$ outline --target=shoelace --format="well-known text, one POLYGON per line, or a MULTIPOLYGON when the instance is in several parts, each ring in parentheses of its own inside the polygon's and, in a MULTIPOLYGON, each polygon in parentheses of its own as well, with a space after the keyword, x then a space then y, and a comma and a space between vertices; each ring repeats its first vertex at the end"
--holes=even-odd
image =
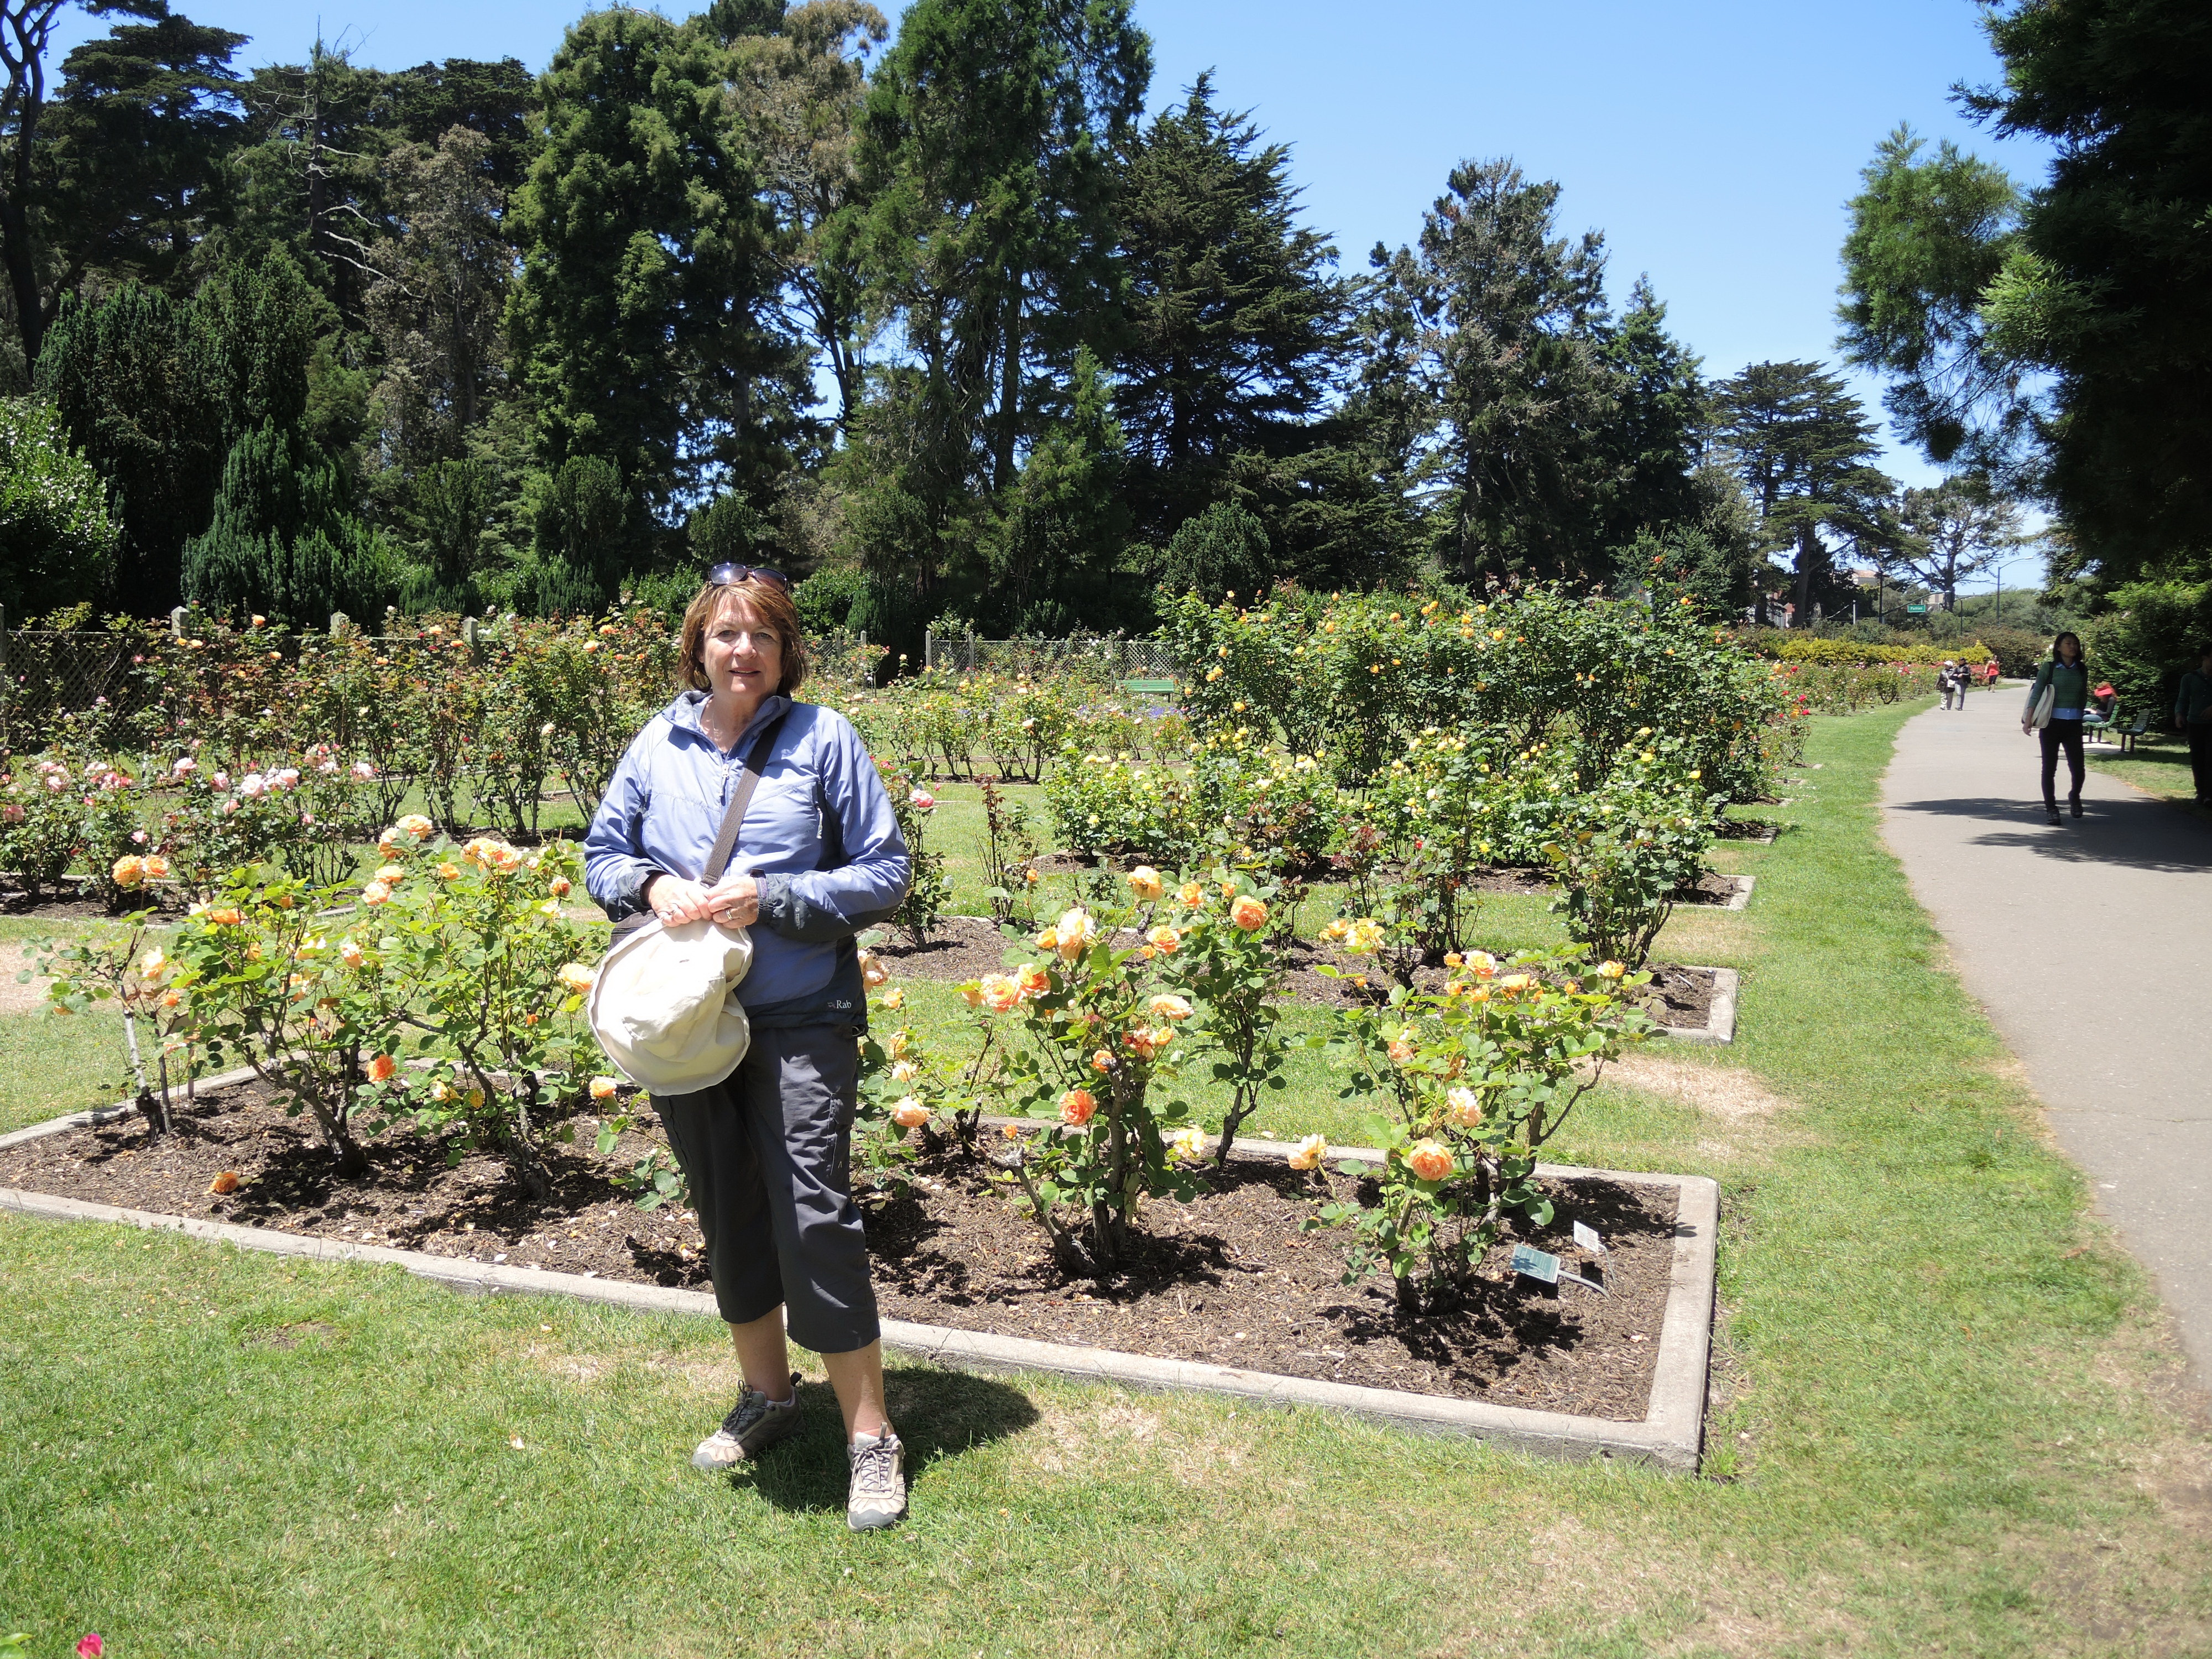
POLYGON ((735 1437, 742 1438, 744 1432, 766 1417, 769 1401, 763 1392, 747 1390, 724 1420, 723 1431, 735 1437))
POLYGON ((886 1438, 873 1445, 853 1448, 854 1483, 856 1490, 869 1495, 889 1494, 892 1491, 893 1455, 897 1443, 886 1438))

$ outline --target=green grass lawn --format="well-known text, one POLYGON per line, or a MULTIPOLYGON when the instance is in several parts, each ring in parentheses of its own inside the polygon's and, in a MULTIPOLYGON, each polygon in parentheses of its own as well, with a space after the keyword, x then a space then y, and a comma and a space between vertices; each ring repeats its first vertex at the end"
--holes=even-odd
POLYGON ((2093 766, 2126 783, 2151 794, 2189 805, 2196 794, 2187 747, 2177 738, 2168 738, 2156 744, 2140 740, 2127 755, 2101 745, 2084 747, 2086 757, 2093 766))
MULTIPOLYGON (((974 1379, 902 1364, 891 1372, 891 1409, 915 1451, 913 1521, 889 1535, 848 1535, 833 1408, 809 1364, 810 1430, 750 1475, 710 1481, 684 1461, 729 1401, 733 1374, 713 1324, 525 1299, 466 1300, 395 1272, 283 1261, 98 1227, 0 1219, 0 1271, 21 1293, 0 1304, 0 1381, 12 1451, 0 1468, 0 1626, 58 1656, 92 1628, 119 1655, 2110 1655, 2205 1652, 2212 1632, 2212 1447, 2175 1395, 2176 1362, 2140 1273, 2087 1216, 2080 1175, 2049 1148, 2017 1068, 1943 964, 1943 950, 1875 835, 1874 787, 1907 708, 1815 723, 1812 771, 1777 845, 1728 848, 1759 878, 1749 912, 1682 915, 1662 951, 1744 969, 1739 1043, 1727 1051, 1656 1051, 1583 1106, 1560 1150, 1586 1163, 1711 1173, 1723 1183, 1721 1316, 1705 1479, 1536 1460, 1331 1419, 1028 1378, 974 1379)), ((1275 1131, 1336 1127, 1352 1115, 1314 1075, 1267 1118, 1275 1131)), ((1501 933, 1547 919, 1504 911, 1501 933)))

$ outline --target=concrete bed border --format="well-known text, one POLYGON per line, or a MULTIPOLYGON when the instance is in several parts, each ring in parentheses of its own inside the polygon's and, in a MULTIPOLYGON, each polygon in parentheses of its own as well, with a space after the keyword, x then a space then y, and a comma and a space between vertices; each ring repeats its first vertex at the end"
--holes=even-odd
POLYGON ((1706 1024, 1700 1027, 1660 1026, 1658 1035, 1681 1042, 1713 1045, 1733 1043, 1741 975, 1739 970, 1717 967, 1700 968, 1693 964, 1682 964, 1685 968, 1714 974, 1715 982, 1706 1024))
MULTIPOLYGON (((1037 1372, 1144 1391, 1200 1393, 1276 1407, 1316 1407, 1413 1432, 1466 1437, 1559 1460, 1609 1459, 1693 1473, 1700 1458, 1716 1285, 1718 1184, 1709 1177, 1539 1164, 1545 1178, 1605 1180, 1676 1189, 1674 1256, 1646 1413, 1641 1421, 1622 1421, 1322 1381, 898 1321, 882 1322, 885 1348, 951 1370, 997 1374, 1037 1372)), ((317 1261, 388 1265, 467 1293, 559 1296, 643 1311, 717 1316, 713 1294, 301 1235, 168 1213, 137 1211, 21 1189, 0 1188, 0 1210, 42 1219, 102 1222, 179 1233, 254 1250, 317 1261)), ((59 1117, 0 1138, 1 1147, 115 1120, 136 1110, 128 1103, 59 1117)), ((1237 1148, 1255 1157, 1288 1157, 1292 1143, 1242 1139, 1237 1148)), ((1374 1149, 1333 1146, 1330 1157, 1381 1158, 1374 1149)))

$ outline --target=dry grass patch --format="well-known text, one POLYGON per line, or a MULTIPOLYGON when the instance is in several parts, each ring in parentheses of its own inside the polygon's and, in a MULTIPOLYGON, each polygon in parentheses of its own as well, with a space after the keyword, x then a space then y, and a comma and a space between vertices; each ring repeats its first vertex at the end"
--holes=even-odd
POLYGON ((1771 1091, 1755 1074, 1741 1069, 1706 1065, 1646 1052, 1626 1054, 1607 1066, 1605 1080, 1638 1092, 1686 1106, 1730 1122, 1772 1118, 1790 1110, 1792 1103, 1771 1091))
POLYGON ((26 945, 0 940, 0 1015, 32 1013, 46 1005, 50 978, 33 975, 27 982, 19 982, 19 975, 33 966, 34 959, 26 945))

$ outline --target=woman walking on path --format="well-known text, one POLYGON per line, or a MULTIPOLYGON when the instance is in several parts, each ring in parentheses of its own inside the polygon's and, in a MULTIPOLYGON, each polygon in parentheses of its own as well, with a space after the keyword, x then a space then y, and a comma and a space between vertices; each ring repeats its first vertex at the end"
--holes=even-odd
POLYGON ((2207 648, 2201 655, 2196 668, 2182 675, 2173 713, 2174 726, 2185 735, 2189 748, 2197 804, 2212 807, 2212 648, 2207 648))
POLYGON ((822 1355, 844 1419, 850 1469, 848 1524, 858 1531, 891 1524, 905 1511, 904 1450, 885 1415, 879 1327, 860 1217, 850 1194, 850 1144, 866 1001, 854 933, 891 915, 908 886, 911 860, 880 778, 859 735, 840 714, 791 700, 807 672, 799 620, 781 573, 720 565, 686 610, 678 670, 686 687, 635 738, 614 775, 585 841, 587 888, 612 920, 651 911, 669 927, 702 920, 751 930, 752 961, 736 993, 750 1024, 750 1045, 733 1074, 699 1091, 653 1097, 697 1213, 719 1310, 728 1325, 745 1384, 738 1403, 693 1455, 695 1467, 720 1472, 796 1432, 800 1415, 785 1333, 822 1355), (704 884, 722 822, 749 772, 759 774, 725 877, 704 884))
POLYGON ((2054 788, 2057 760, 2063 747, 2068 761, 2070 780, 2069 803, 2072 818, 2083 817, 2081 793, 2085 775, 2082 744, 2083 720, 2091 698, 2090 680, 2078 635, 2069 630, 2057 635, 2051 653, 2039 666, 2029 689, 2022 718, 2023 733, 2037 731, 2039 708, 2048 693, 2049 706, 2040 725, 2042 794, 2050 824, 2061 823, 2054 788))

